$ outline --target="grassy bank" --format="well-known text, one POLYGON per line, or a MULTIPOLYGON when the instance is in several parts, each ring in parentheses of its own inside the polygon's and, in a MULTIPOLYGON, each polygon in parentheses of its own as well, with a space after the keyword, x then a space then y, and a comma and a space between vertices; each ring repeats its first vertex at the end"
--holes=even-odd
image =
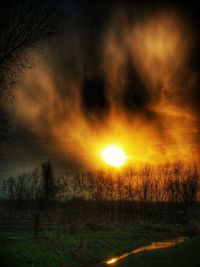
MULTIPOLYGON (((0 254, 0 258, 1 266, 10 267, 41 267, 45 266, 52 267, 68 267, 89 266, 101 261, 121 254, 143 245, 148 244, 154 241, 167 239, 183 234, 183 230, 175 228, 153 227, 142 226, 124 230, 102 231, 94 231, 61 235, 61 240, 56 240, 51 233, 48 233, 45 238, 38 240, 23 237, 23 235, 10 234, 5 232, 1 235, 0 254)), ((138 256, 138 265, 143 264, 138 256)), ((144 254, 148 256, 149 254, 144 254)))
MULTIPOLYGON (((9 267, 41 267, 45 266, 54 267, 63 267, 94 266, 95 264, 107 259, 111 258, 126 252, 155 241, 167 239, 182 235, 195 234, 194 229, 190 230, 176 227, 166 227, 159 225, 143 225, 139 227, 132 227, 125 230, 120 230, 118 229, 106 231, 93 231, 78 233, 65 234, 61 235, 60 240, 56 240, 54 234, 48 231, 43 239, 35 240, 17 230, 11 233, 7 232, 2 232, 0 237, 1 241, 0 246, 0 266, 9 267)), ((115 266, 131 266, 133 260, 135 266, 154 266, 155 262, 162 262, 163 265, 158 266, 167 266, 172 256, 173 256, 179 260, 183 252, 183 256, 188 257, 187 251, 194 252, 195 245, 193 240, 191 240, 177 248, 156 252, 145 252, 144 254, 131 257, 115 266), (161 260, 163 256, 165 260, 161 260), (148 264, 152 261, 152 265, 148 264), (187 250, 187 245, 190 248, 187 250)), ((200 238, 195 240, 198 250, 200 247, 200 238)), ((168 265, 172 267, 177 265, 168 265)))

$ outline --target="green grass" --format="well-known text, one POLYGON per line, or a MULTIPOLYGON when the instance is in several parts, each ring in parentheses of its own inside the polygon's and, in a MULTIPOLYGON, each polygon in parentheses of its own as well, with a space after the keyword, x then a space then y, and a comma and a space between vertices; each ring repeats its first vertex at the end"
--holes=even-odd
POLYGON ((60 241, 56 241, 52 234, 48 233, 46 238, 41 240, 35 240, 26 238, 22 239, 19 234, 15 233, 8 234, 4 233, 2 237, 2 241, 0 245, 0 257, 5 266, 11 267, 15 266, 16 267, 44 267, 42 266, 57 267, 67 266, 70 267, 77 267, 82 264, 88 266, 89 264, 99 262, 107 258, 118 255, 122 253, 133 249, 139 246, 149 243, 154 240, 159 240, 167 237, 168 234, 155 231, 127 230, 119 231, 102 231, 82 233, 70 234, 62 235, 60 241), (20 238, 12 238, 16 236, 20 238))
MULTIPOLYGON (((168 231, 160 229, 136 229, 108 231, 94 231, 61 235, 61 240, 59 241, 55 239, 55 235, 51 232, 46 233, 46 239, 34 240, 29 236, 27 239, 25 234, 20 235, 19 230, 11 233, 5 231, 0 237, 0 266, 9 267, 73 267, 86 266, 88 267, 109 258, 113 257, 158 240, 163 240, 180 235, 180 231, 168 231)), ((152 261, 154 267, 156 261, 162 261, 161 257, 165 257, 167 263, 167 256, 164 255, 165 251, 159 251, 157 256, 156 252, 145 252, 144 255, 138 255, 132 259, 132 256, 125 261, 134 260, 134 265, 119 263, 119 266, 150 266, 147 261, 152 261)), ((172 254, 178 261, 181 256, 176 256, 176 252, 181 255, 184 246, 189 247, 195 239, 183 244, 173 249, 165 250, 169 252, 168 258, 172 254)), ((196 240, 196 242, 200 249, 200 238, 196 240)), ((172 265, 175 266, 183 266, 181 265, 172 265)), ((159 265, 159 267, 167 265, 159 265)), ((190 253, 194 252, 192 249, 190 253)))

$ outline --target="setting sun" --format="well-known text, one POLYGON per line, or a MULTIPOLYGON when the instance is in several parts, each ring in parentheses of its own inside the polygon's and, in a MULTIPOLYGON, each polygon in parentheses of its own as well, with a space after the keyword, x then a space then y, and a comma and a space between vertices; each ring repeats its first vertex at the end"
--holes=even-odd
POLYGON ((101 154, 103 159, 107 164, 115 167, 119 167, 123 165, 125 161, 126 157, 121 148, 117 147, 119 146, 110 145, 103 150, 101 154))

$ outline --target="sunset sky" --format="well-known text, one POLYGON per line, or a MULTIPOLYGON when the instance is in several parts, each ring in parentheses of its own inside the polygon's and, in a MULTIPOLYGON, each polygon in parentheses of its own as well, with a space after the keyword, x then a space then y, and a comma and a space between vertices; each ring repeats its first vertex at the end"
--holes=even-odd
POLYGON ((68 170, 73 171, 97 169, 107 167, 102 158, 102 151, 109 145, 119 146, 123 151, 126 157, 126 164, 136 165, 147 163, 157 164, 182 160, 189 162, 199 161, 200 153, 200 100, 199 77, 200 64, 199 41, 199 9, 191 0, 184 4, 180 1, 170 1, 166 4, 159 4, 159 1, 108 1, 65 1, 64 7, 67 11, 67 20, 63 28, 63 33, 45 42, 43 53, 29 52, 34 55, 34 64, 32 68, 24 71, 17 82, 14 100, 10 103, 5 104, 5 109, 8 114, 12 130, 12 136, 9 144, 4 144, 0 156, 0 178, 26 171, 38 166, 45 160, 51 160, 58 171, 68 170))

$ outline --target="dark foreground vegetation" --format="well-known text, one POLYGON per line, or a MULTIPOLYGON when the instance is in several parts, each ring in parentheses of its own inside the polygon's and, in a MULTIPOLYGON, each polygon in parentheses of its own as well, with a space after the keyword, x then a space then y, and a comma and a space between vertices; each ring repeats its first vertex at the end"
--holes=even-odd
POLYGON ((112 172, 105 172, 66 174, 56 177, 50 162, 46 162, 41 166, 41 170, 36 169, 31 173, 26 173, 4 180, 2 184, 2 198, 0 204, 0 266, 11 267, 39 267, 48 266, 57 267, 66 266, 71 267, 92 266, 104 260, 158 240, 164 240, 180 236, 196 236, 184 244, 161 252, 146 252, 142 255, 131 257, 126 260, 129 264, 119 263, 115 266, 155 266, 155 261, 162 262, 163 266, 199 266, 191 263, 198 262, 200 258, 197 254, 197 248, 200 249, 200 217, 199 194, 199 172, 197 166, 187 166, 182 163, 157 167, 145 166, 140 169, 128 168, 124 171, 112 172), (166 261, 168 253, 173 256, 175 260, 166 261), (184 251, 183 260, 178 256, 184 251))

